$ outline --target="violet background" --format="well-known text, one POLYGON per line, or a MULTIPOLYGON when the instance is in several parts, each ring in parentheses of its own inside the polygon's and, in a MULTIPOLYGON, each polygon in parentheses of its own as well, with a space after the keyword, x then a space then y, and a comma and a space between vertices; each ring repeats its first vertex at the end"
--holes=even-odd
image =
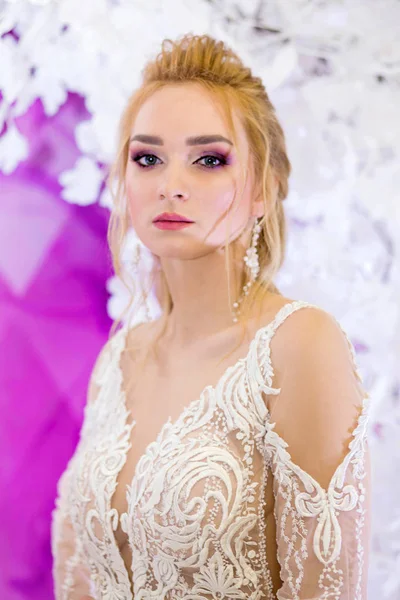
POLYGON ((96 203, 86 207, 70 204, 60 197, 61 187, 57 179, 62 171, 72 168, 80 153, 74 141, 74 129, 77 123, 90 117, 81 96, 69 92, 67 100, 54 117, 46 117, 41 101, 37 100, 24 115, 16 119, 17 127, 29 141, 29 157, 8 177, 0 172, 0 350, 0 455, 0 600, 49 600, 54 597, 51 571, 50 520, 56 494, 56 484, 78 442, 90 372, 101 345, 105 342, 112 322, 106 311, 107 295, 105 283, 113 272, 106 238, 109 210, 96 203))

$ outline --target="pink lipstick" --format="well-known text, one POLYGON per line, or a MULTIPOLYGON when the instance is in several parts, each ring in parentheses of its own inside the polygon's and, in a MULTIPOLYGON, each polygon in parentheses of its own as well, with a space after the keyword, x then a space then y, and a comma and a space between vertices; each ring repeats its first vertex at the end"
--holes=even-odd
POLYGON ((157 228, 165 230, 176 230, 181 229, 188 226, 194 222, 189 219, 176 213, 168 213, 164 212, 157 216, 153 221, 154 224, 157 228))

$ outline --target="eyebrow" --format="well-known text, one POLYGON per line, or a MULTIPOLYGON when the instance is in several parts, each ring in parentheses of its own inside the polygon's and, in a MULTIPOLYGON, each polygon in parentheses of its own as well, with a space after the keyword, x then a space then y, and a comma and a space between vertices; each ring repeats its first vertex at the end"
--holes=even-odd
MULTIPOLYGON (((203 135, 192 137, 186 138, 186 144, 190 146, 201 145, 208 144, 216 142, 224 142, 229 144, 233 146, 233 143, 228 139, 223 136, 218 134, 212 135, 203 135)), ((164 145, 162 138, 158 136, 148 135, 142 134, 138 134, 130 138, 130 142, 134 141, 138 141, 154 145, 158 145, 160 146, 164 145)))

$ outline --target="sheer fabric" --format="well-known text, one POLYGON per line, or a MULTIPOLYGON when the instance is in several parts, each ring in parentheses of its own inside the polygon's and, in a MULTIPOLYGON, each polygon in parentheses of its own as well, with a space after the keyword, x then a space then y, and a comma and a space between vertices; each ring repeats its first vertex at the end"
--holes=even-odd
POLYGON ((87 593, 97 600, 161 599, 165 598, 279 600, 365 600, 369 541, 369 458, 367 440, 368 394, 364 391, 350 340, 334 318, 318 307, 303 301, 293 301, 280 308, 273 321, 258 330, 250 345, 247 355, 228 368, 214 387, 210 385, 184 409, 176 421, 168 420, 150 443, 133 470, 126 491, 126 511, 119 513, 111 503, 122 467, 129 462, 129 451, 134 443, 134 424, 127 409, 120 360, 128 329, 126 325, 105 345, 93 370, 79 445, 59 482, 52 524, 53 576, 57 600, 77 600, 87 593), (126 533, 129 549, 129 565, 115 539, 118 527, 126 533))

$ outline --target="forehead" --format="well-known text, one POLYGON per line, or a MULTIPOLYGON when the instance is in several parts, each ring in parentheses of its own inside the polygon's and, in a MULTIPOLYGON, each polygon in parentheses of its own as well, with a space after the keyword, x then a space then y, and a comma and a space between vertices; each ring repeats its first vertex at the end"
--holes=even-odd
MULTIPOLYGON (((140 108, 132 125, 131 133, 152 134, 176 140, 196 135, 209 134, 220 134, 233 140, 226 123, 223 110, 219 104, 219 100, 210 92, 195 82, 180 84, 169 84, 153 93, 150 97, 146 99, 140 108)), ((238 144, 242 146, 247 146, 246 136, 237 110, 232 105, 232 118, 238 144)))

